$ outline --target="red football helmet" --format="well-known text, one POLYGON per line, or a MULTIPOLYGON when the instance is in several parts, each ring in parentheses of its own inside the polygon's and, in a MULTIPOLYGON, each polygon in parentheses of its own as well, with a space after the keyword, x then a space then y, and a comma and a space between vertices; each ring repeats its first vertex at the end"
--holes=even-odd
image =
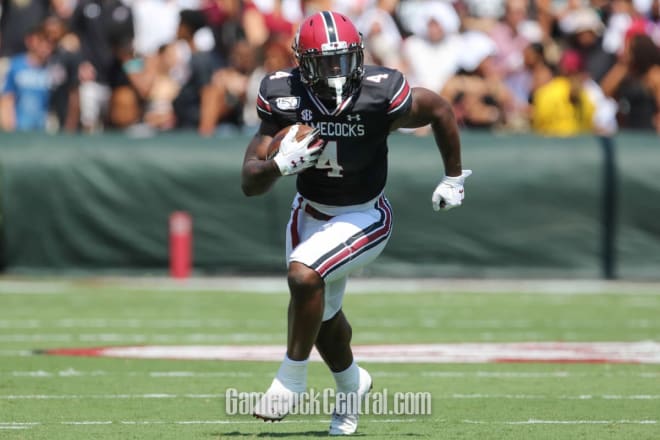
POLYGON ((298 62, 302 81, 320 98, 325 101, 335 100, 337 106, 358 89, 363 75, 363 45, 362 36, 348 17, 336 12, 328 11, 321 11, 305 19, 300 26, 294 40, 292 48, 298 62))

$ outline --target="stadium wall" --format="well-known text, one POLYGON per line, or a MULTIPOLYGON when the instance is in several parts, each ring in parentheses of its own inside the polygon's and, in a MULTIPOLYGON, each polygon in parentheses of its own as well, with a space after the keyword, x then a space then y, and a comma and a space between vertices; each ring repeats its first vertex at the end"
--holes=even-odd
MULTIPOLYGON (((607 155, 598 138, 588 137, 553 139, 522 135, 496 135, 485 132, 464 132, 464 166, 475 171, 467 182, 465 206, 446 213, 433 213, 429 197, 442 174, 441 160, 432 139, 394 133, 390 139, 390 172, 387 193, 395 211, 395 231, 384 254, 364 272, 368 275, 464 277, 546 277, 599 278, 607 275, 606 262, 613 264, 609 276, 632 279, 660 279, 660 138, 652 135, 622 134, 613 139, 617 149, 613 156, 614 186, 603 179, 607 155), (607 202, 612 206, 608 226, 607 202)), ((175 210, 189 211, 193 219, 193 250, 195 271, 201 274, 270 274, 284 272, 284 232, 295 187, 293 179, 281 179, 268 195, 246 199, 240 189, 240 167, 248 136, 203 139, 189 132, 146 138, 132 138, 122 134, 86 136, 52 136, 33 134, 0 134, 2 264, 6 273, 39 272, 91 273, 112 271, 164 274, 168 266, 168 217, 175 210)))

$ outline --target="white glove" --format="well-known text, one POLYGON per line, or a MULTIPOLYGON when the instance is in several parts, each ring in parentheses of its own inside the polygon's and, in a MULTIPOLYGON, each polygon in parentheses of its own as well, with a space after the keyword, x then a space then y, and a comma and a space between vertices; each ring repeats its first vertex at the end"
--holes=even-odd
POLYGON ((296 174, 307 168, 311 167, 315 165, 322 151, 324 144, 318 137, 319 133, 318 129, 311 130, 300 142, 295 139, 300 125, 293 125, 282 140, 278 152, 273 158, 283 176, 287 175, 296 174))
POLYGON ((461 175, 456 177, 444 176, 443 178, 433 193, 432 198, 433 209, 436 211, 443 210, 448 210, 460 206, 464 198, 464 189, 463 187, 465 179, 472 174, 472 170, 463 170, 461 175))

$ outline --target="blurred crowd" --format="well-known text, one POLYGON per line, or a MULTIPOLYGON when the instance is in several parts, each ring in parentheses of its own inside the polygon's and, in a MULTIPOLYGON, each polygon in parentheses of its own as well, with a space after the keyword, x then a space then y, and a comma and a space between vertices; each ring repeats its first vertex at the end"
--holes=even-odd
POLYGON ((298 23, 308 14, 328 8, 351 16, 364 37, 367 62, 397 68, 406 74, 411 85, 427 87, 452 102, 460 126, 566 136, 584 133, 610 134, 621 128, 660 132, 660 0, 151 0, 0 0, 0 127, 2 131, 93 132, 117 129, 148 133, 180 129, 195 130, 203 136, 254 129, 258 121, 255 105, 258 84, 264 74, 294 65, 290 47, 298 23))

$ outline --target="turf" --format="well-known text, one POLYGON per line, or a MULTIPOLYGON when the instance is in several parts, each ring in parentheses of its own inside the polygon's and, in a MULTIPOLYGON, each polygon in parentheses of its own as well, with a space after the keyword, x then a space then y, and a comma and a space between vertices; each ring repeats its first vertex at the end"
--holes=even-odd
MULTIPOLYGON (((328 415, 289 416, 284 423, 264 424, 246 416, 226 415, 224 394, 227 387, 245 391, 264 391, 278 366, 272 362, 137 360, 29 355, 31 350, 64 347, 94 347, 108 345, 157 345, 284 344, 287 295, 252 292, 151 290, 129 284, 78 282, 38 285, 29 293, 14 293, 6 286, 0 295, 0 439, 209 439, 310 438, 327 436, 328 415)), ((432 393, 432 415, 371 415, 360 418, 359 437, 394 439, 660 439, 660 365, 598 364, 406 364, 364 363, 375 380, 374 391, 432 393)), ((660 295, 628 293, 597 294, 503 293, 414 293, 347 295, 344 309, 353 324, 355 344, 376 344, 450 342, 593 341, 633 341, 660 340, 660 295)), ((308 384, 318 390, 332 386, 331 378, 323 364, 312 362, 308 384)))

